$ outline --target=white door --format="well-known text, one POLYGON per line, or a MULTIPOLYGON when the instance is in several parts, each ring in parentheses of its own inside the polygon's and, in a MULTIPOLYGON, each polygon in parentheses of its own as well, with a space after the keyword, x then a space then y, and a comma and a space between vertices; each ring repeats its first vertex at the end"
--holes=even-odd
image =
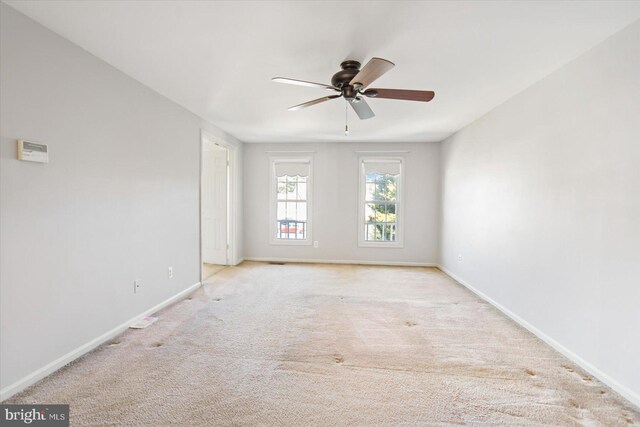
POLYGON ((224 265, 228 264, 227 255, 227 206, 228 150, 212 144, 206 144, 203 148, 202 183, 202 216, 201 220, 202 228, 202 257, 204 263, 224 265))

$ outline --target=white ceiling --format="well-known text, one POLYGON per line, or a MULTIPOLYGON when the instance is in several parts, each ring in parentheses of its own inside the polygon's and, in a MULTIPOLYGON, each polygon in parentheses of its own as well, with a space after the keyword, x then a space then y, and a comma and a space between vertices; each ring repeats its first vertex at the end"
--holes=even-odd
POLYGON ((246 142, 379 141, 440 141, 640 17, 640 1, 427 2, 319 1, 314 2, 252 1, 215 2, 197 1, 9 1, 5 2, 148 86, 246 142), (287 112, 287 107, 326 95, 326 90, 272 83, 270 77, 281 76, 326 83, 344 59, 368 60, 372 55, 392 60, 397 66, 372 85, 378 87, 436 90, 436 98, 428 103, 373 99, 368 100, 377 117, 362 122, 350 111, 350 137, 344 137, 345 102, 339 99, 296 112, 287 112))

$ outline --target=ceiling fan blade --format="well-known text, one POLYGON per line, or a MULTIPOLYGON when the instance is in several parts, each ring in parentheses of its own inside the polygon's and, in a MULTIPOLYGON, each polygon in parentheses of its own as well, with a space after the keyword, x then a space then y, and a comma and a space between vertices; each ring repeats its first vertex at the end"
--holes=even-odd
POLYGON ((352 107, 360 119, 363 120, 371 118, 375 116, 375 115, 369 106, 366 102, 364 98, 359 98, 359 100, 355 101, 349 103, 352 107))
POLYGON ((309 107, 329 100, 341 97, 343 95, 330 95, 332 96, 328 96, 320 98, 310 101, 297 105, 288 108, 289 111, 294 111, 309 107))
POLYGON ((350 82, 350 86, 357 83, 361 85, 361 87, 366 87, 396 65, 385 59, 374 57, 354 76, 350 82))
POLYGON ((368 97, 415 101, 428 102, 434 98, 435 94, 433 91, 410 90, 394 89, 390 89, 370 88, 361 93, 368 97))
POLYGON ((275 77, 270 80, 276 82, 283 83, 302 86, 311 87, 316 87, 328 89, 333 90, 338 90, 336 87, 329 85, 324 84, 305 81, 287 78, 281 77, 275 77))

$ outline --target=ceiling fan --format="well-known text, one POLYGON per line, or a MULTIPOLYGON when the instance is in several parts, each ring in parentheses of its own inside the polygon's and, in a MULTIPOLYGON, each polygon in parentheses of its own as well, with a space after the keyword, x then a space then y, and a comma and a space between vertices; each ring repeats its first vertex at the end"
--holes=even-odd
POLYGON ((432 91, 374 88, 367 88, 370 84, 396 65, 385 59, 374 57, 360 70, 361 63, 354 60, 347 60, 341 63, 341 70, 332 76, 331 85, 280 77, 274 77, 271 81, 310 87, 317 87, 335 91, 340 93, 320 98, 290 107, 290 111, 300 110, 317 104, 342 97, 350 104, 360 119, 368 119, 374 117, 375 115, 363 97, 393 99, 426 102, 431 101, 436 94, 432 91))

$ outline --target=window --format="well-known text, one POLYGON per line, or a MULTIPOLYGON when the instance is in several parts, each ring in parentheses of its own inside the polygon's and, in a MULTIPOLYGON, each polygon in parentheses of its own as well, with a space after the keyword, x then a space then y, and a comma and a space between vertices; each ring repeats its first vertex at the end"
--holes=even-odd
POLYGON ((295 159, 271 159, 271 169, 272 173, 271 186, 271 243, 278 244, 311 244, 311 222, 310 218, 311 196, 311 184, 310 180, 311 170, 311 158, 297 158, 295 159))
POLYGON ((402 158, 369 158, 360 160, 360 196, 359 219, 359 246, 385 247, 402 247, 401 201, 402 195, 401 189, 402 181, 402 158))

